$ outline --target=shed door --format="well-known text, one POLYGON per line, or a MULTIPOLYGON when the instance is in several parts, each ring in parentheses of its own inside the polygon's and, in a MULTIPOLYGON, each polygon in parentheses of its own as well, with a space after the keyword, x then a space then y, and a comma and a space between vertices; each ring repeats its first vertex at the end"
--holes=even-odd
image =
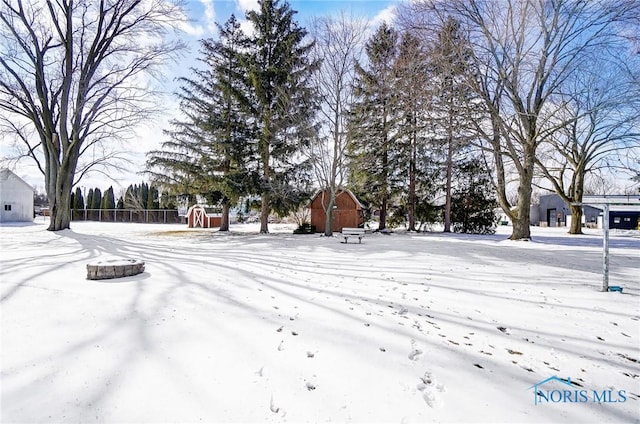
POLYGON ((338 209, 334 209, 332 215, 332 231, 336 232, 340 232, 342 230, 341 221, 341 211, 338 209))
POLYGON ((196 208, 193 210, 193 214, 194 220, 193 227, 198 228, 198 227, 203 228, 204 228, 204 223, 205 213, 204 209, 200 208, 196 208))
POLYGON ((556 209, 554 208, 552 209, 547 209, 547 223, 549 227, 556 227, 557 225, 556 209))

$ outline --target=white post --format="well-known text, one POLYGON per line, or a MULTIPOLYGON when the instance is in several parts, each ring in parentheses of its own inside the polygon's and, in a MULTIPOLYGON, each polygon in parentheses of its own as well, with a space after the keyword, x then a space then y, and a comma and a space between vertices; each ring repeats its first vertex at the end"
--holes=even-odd
POLYGON ((607 293, 609 286, 609 204, 604 204, 603 223, 603 282, 602 291, 607 293))

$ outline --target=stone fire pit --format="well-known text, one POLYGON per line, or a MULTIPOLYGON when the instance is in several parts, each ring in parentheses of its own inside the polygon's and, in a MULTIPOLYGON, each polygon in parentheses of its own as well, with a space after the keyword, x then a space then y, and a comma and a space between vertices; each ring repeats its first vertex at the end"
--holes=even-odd
POLYGON ((139 260, 131 259, 116 259, 112 260, 99 261, 87 264, 87 280, 111 279, 135 275, 142 273, 145 269, 145 263, 139 260))

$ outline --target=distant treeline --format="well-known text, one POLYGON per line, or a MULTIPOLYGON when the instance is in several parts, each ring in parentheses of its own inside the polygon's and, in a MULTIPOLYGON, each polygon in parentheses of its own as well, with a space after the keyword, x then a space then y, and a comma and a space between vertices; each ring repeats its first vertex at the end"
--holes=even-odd
POLYGON ((129 185, 125 192, 116 199, 112 185, 103 193, 100 188, 90 188, 86 194, 86 198, 81 188, 78 186, 71 196, 71 210, 96 209, 132 209, 136 210, 153 209, 176 209, 175 197, 170 197, 166 196, 160 197, 158 188, 145 182, 140 184, 129 185))

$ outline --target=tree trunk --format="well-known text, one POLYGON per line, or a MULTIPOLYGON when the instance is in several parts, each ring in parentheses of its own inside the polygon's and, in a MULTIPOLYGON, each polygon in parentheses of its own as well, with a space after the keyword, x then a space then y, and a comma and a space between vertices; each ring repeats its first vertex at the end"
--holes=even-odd
POLYGON ((417 200, 416 191, 416 179, 417 141, 416 142, 417 135, 415 129, 413 129, 411 137, 411 152, 409 168, 409 191, 408 214, 408 231, 416 231, 416 198, 417 200))
POLYGON ((379 230, 383 230, 386 229, 387 205, 388 200, 387 199, 387 195, 385 194, 382 200, 380 211, 379 224, 379 230))
MULTIPOLYGON (((386 223, 388 203, 389 192, 388 185, 389 183, 388 178, 389 172, 388 168, 389 166, 388 161, 389 163, 388 141, 386 133, 385 138, 384 151, 382 157, 382 175, 381 179, 382 183, 381 188, 382 197, 381 201, 379 221, 379 230, 386 229, 386 223)), ((385 127, 386 125, 386 116, 385 118, 385 127)))
POLYGON ((444 214, 444 232, 447 233, 451 232, 451 197, 452 185, 453 151, 451 129, 451 124, 449 127, 449 135, 447 148, 446 179, 445 209, 444 214))
POLYGON ((409 193, 408 216, 408 231, 416 231, 416 198, 417 200, 416 192, 415 169, 411 171, 409 186, 409 193))
POLYGON ((48 229, 50 231, 58 231, 70 228, 71 217, 69 204, 70 200, 70 191, 59 193, 55 193, 55 199, 52 204, 50 196, 50 223, 48 229))
POLYGON ((229 220, 230 207, 229 203, 226 199, 223 203, 222 215, 221 220, 221 224, 219 230, 220 231, 229 231, 230 219, 229 220))
POLYGON ((263 169, 263 179, 262 183, 264 186, 263 192, 261 196, 261 208, 260 221, 261 223, 260 232, 265 234, 269 232, 268 227, 268 221, 270 209, 269 205, 270 201, 270 195, 268 190, 270 189, 270 156, 271 136, 270 126, 271 124, 271 115, 267 114, 266 118, 262 118, 265 122, 265 126, 262 132, 263 140, 260 144, 261 158, 263 169))
MULTIPOLYGON (((50 207, 50 223, 48 229, 50 231, 58 231, 70 228, 71 214, 70 204, 73 181, 77 155, 75 151, 69 153, 69 157, 59 165, 57 156, 58 151, 54 149, 55 154, 51 155, 52 152, 47 152, 52 156, 48 158, 47 172, 45 179, 50 207)), ((57 135, 53 135, 54 146, 59 146, 57 135)))
POLYGON ((530 212, 532 189, 532 183, 534 166, 533 153, 526 151, 519 177, 518 196, 516 207, 515 215, 512 219, 512 233, 509 238, 512 240, 527 240, 531 239, 530 228, 530 212))
MULTIPOLYGON (((333 208, 335 204, 336 198, 335 190, 333 188, 329 187, 327 191, 329 195, 328 203, 325 210, 325 214, 326 218, 325 223, 325 227, 324 236, 333 236, 333 208)), ((323 206, 324 208, 324 202, 322 202, 323 206)))
POLYGON ((582 210, 582 206, 579 206, 571 204, 570 206, 571 216, 572 216, 570 229, 569 232, 571 234, 583 234, 582 229, 582 218, 583 214, 582 210))
MULTIPOLYGON (((572 201, 581 204, 584 192, 584 176, 585 172, 584 167, 581 163, 574 172, 574 177, 573 177, 571 198, 574 200, 572 201)), ((583 207, 570 204, 569 206, 572 214, 572 220, 569 232, 569 234, 574 234, 576 235, 583 234, 582 229, 582 225, 583 207)))
POLYGON ((269 209, 269 197, 271 196, 266 191, 262 193, 261 200, 261 211, 260 220, 261 224, 260 229, 260 233, 265 233, 263 234, 269 233, 268 227, 269 209))

